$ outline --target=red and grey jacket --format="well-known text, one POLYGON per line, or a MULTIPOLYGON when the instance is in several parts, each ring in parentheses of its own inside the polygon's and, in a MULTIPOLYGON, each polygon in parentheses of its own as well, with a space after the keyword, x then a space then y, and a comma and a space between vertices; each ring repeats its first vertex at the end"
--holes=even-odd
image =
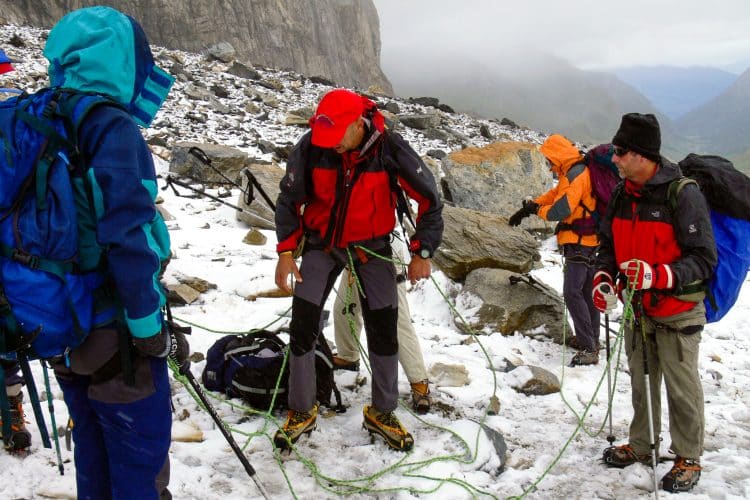
POLYGON ((615 277, 619 271, 619 264, 632 259, 640 259, 651 265, 668 264, 673 272, 674 286, 671 290, 646 290, 642 300, 645 313, 650 317, 665 317, 692 309, 697 302, 681 300, 678 296, 685 285, 710 278, 717 261, 717 255, 707 202, 696 184, 689 184, 678 193, 676 210, 670 208, 668 198, 668 186, 682 175, 679 167, 662 157, 654 176, 641 187, 627 181, 618 187, 600 229, 600 246, 597 259, 597 268, 615 277))
POLYGON ((296 145, 287 162, 286 175, 282 178, 275 216, 278 252, 295 249, 304 233, 317 233, 329 247, 343 248, 386 236, 394 229, 396 220, 395 214, 397 195, 391 187, 389 170, 393 171, 398 183, 408 197, 417 202, 416 232, 411 238, 410 250, 414 252, 426 249, 431 255, 440 244, 443 230, 442 205, 434 178, 419 156, 400 135, 372 127, 363 142, 363 149, 338 154, 334 149, 319 148, 311 144, 311 133, 305 134, 296 145))

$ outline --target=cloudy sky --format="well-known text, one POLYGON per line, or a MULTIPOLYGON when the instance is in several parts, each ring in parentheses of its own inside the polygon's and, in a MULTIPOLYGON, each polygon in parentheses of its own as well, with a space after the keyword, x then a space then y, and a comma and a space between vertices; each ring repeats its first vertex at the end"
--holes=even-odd
POLYGON ((383 60, 402 56, 415 48, 439 50, 446 47, 463 49, 475 56, 491 57, 503 49, 517 45, 543 49, 565 59, 582 69, 603 69, 620 66, 665 64, 678 66, 709 65, 740 73, 750 65, 750 0, 569 0, 561 2, 546 0, 374 0, 380 16, 382 39, 383 60))

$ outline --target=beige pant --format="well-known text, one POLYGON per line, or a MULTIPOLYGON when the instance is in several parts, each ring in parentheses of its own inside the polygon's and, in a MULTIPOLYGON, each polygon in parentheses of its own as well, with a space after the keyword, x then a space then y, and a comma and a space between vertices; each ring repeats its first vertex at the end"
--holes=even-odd
MULTIPOLYGON (((333 318, 337 356, 348 361, 356 361, 360 359, 359 340, 363 325, 362 321, 360 299, 355 286, 348 286, 348 272, 344 271, 339 282, 338 291, 333 309, 333 318), (347 295, 353 306, 351 315, 346 314, 346 305, 347 295), (350 327, 350 318, 353 324, 350 327)), ((398 315, 397 332, 399 348, 398 353, 399 360, 410 383, 420 382, 428 378, 421 349, 417 335, 411 322, 409 305, 406 296, 406 287, 404 282, 397 285, 398 301, 398 315)))
MULTIPOLYGON (((703 390, 698 372, 698 360, 701 331, 687 334, 682 332, 687 328, 700 326, 705 323, 705 308, 701 301, 692 310, 665 318, 658 318, 658 322, 651 318, 644 318, 647 361, 648 365, 655 440, 658 444, 661 427, 661 382, 665 380, 669 416, 670 448, 679 456, 691 459, 699 459, 703 451, 705 418, 703 390)), ((633 416, 630 428, 630 443, 637 454, 649 454, 650 444, 643 353, 643 337, 640 323, 626 326, 624 339, 631 377, 633 416)))

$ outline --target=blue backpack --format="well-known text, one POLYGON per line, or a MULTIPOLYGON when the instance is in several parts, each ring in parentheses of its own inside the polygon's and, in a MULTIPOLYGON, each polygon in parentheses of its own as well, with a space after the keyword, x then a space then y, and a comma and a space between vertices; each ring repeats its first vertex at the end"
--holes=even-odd
POLYGON ((99 271, 104 264, 104 252, 96 245, 94 217, 87 171, 77 147, 77 134, 80 123, 96 105, 118 105, 106 97, 57 89, 45 89, 32 95, 22 94, 0 102, 0 272, 0 356, 10 360, 23 351, 24 357, 46 359, 61 355, 81 344, 97 320, 94 304, 94 293, 103 289, 103 274, 99 271))
MULTIPOLYGON (((715 322, 721 319, 735 303, 750 268, 750 177, 735 169, 730 161, 718 156, 690 154, 678 164, 686 177, 673 181, 668 190, 668 197, 671 210, 676 211, 677 195, 682 187, 690 183, 698 184, 709 205, 711 221, 718 254, 718 261, 713 277, 701 286, 705 293, 706 317, 708 322, 715 322)), ((682 289, 689 294, 691 285, 689 284, 682 289)))

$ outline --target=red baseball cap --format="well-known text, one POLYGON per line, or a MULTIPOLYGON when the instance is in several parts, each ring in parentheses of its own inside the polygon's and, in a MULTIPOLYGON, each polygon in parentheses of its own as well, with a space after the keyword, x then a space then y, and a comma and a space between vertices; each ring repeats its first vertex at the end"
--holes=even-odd
POLYGON ((6 73, 14 70, 10 60, 1 48, 0 51, 0 74, 6 73))
POLYGON ((362 115, 365 109, 365 103, 361 96, 347 89, 335 89, 325 94, 318 105, 314 115, 310 118, 309 123, 312 130, 312 145, 324 148, 332 148, 340 143, 348 127, 362 115))

